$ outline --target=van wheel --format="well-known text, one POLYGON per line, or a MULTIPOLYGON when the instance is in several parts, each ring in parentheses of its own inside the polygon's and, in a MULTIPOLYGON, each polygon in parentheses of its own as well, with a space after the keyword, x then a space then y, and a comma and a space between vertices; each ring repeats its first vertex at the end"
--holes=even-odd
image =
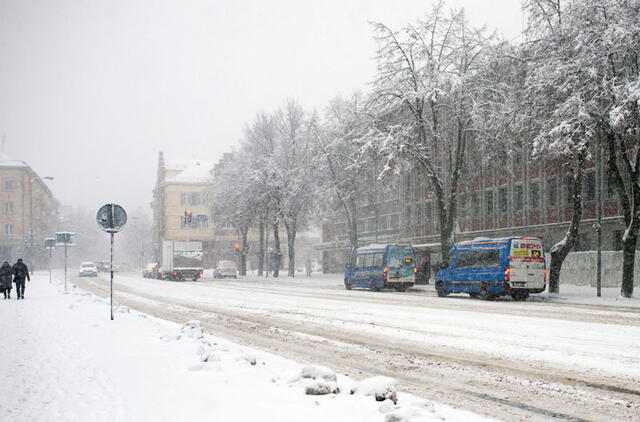
POLYGON ((345 279, 344 281, 345 289, 347 290, 351 290, 351 286, 350 282, 345 279))
POLYGON ((437 282, 435 287, 438 295, 438 297, 446 297, 448 294, 443 287, 441 282, 437 282))
POLYGON ((493 300, 495 299, 495 295, 491 294, 488 287, 489 286, 483 285, 480 288, 479 297, 484 300, 493 300))
POLYGON ((513 300, 518 301, 524 301, 529 297, 529 293, 527 292, 522 292, 520 293, 512 293, 511 296, 513 300))

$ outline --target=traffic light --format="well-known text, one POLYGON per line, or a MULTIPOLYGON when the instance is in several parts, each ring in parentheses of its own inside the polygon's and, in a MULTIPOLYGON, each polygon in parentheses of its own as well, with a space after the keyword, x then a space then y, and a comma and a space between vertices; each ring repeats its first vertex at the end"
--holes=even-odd
POLYGON ((234 250, 238 255, 240 252, 241 247, 240 243, 236 242, 235 244, 234 242, 233 248, 234 246, 234 250))
POLYGON ((192 221, 192 211, 185 211, 184 218, 185 225, 187 226, 191 225, 192 221))

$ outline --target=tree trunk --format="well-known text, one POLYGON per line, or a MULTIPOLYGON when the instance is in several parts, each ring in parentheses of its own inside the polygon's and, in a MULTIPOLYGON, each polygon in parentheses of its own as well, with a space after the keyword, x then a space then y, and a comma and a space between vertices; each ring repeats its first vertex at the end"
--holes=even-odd
POLYGON ((248 226, 243 226, 241 235, 242 241, 242 248, 240 252, 240 276, 246 276, 247 270, 247 263, 248 245, 247 240, 248 226))
POLYGON ((354 199, 349 199, 349 204, 343 203, 346 212, 348 225, 350 243, 351 245, 351 252, 358 247, 357 221, 357 203, 354 199))
POLYGON ((264 235, 265 230, 264 223, 264 219, 260 218, 258 230, 259 243, 258 260, 258 273, 257 271, 258 276, 263 276, 265 250, 264 235))
POLYGON ((549 277, 549 293, 559 293, 559 282, 561 269, 564 261, 567 255, 577 242, 579 227, 582 216, 582 193, 581 195, 584 167, 584 159, 582 156, 577 164, 577 168, 573 177, 574 181, 573 198, 573 213, 569 228, 563 240, 552 247, 550 252, 551 258, 549 277))
POLYGON ((289 222, 285 222, 285 226, 287 234, 288 258, 288 277, 295 277, 295 240, 297 232, 296 227, 296 223, 294 219, 293 221, 289 222))
POLYGON ((623 240, 623 269, 621 289, 621 295, 628 298, 632 297, 634 286, 634 277, 635 255, 638 233, 638 217, 634 218, 636 227, 626 231, 623 240))
POLYGON ((281 260, 281 255, 282 255, 280 246, 280 242, 278 230, 278 222, 274 223, 273 222, 274 245, 274 250, 272 256, 273 273, 273 277, 275 278, 279 277, 279 272, 281 260))
MULTIPOLYGON (((640 228, 640 187, 638 184, 638 175, 636 172, 632 178, 632 185, 631 189, 633 197, 631 208, 631 219, 623 237, 623 270, 621 288, 621 296, 629 298, 633 296, 634 282, 635 253, 637 248, 638 233, 640 228)), ((640 155, 635 159, 640 161, 640 155)))
POLYGON ((618 141, 613 132, 609 130, 607 138, 609 153, 609 170, 613 178, 621 205, 623 210, 623 216, 626 227, 625 233, 623 237, 623 270, 621 286, 621 295, 625 297, 631 297, 633 294, 633 287, 635 259, 635 252, 637 244, 638 231, 640 227, 640 187, 638 184, 640 176, 640 155, 636 153, 635 166, 632 166, 631 161, 623 149, 620 154, 620 161, 624 164, 630 180, 630 192, 626 189, 620 167, 618 165, 618 141))

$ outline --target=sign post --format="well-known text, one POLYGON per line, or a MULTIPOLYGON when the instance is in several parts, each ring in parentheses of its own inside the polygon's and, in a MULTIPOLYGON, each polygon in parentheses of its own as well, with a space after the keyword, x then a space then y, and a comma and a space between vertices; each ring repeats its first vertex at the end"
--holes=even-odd
POLYGON ((75 246, 73 237, 76 233, 68 232, 56 232, 55 245, 58 246, 64 246, 64 283, 65 293, 67 290, 67 247, 75 246))
POLYGON ((49 271, 49 282, 51 285, 52 279, 51 261, 52 253, 53 249, 55 248, 56 240, 55 238, 46 238, 45 241, 45 247, 48 251, 49 255, 48 263, 49 271))
POLYGON ((111 203, 103 205, 98 211, 96 217, 97 223, 102 230, 110 234, 110 317, 113 321, 113 273, 114 275, 113 264, 114 234, 120 231, 125 225, 127 221, 127 215, 124 209, 116 204, 111 203))

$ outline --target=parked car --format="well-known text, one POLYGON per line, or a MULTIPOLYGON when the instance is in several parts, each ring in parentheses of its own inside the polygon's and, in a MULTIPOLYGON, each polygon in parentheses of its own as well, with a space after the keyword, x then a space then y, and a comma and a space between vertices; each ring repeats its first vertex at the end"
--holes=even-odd
POLYGON ((214 278, 226 278, 224 277, 233 278, 237 278, 237 267, 233 261, 219 261, 214 271, 214 278))
POLYGON ((159 263, 148 263, 142 272, 142 276, 145 278, 159 278, 160 272, 159 274, 160 268, 160 267, 159 263))
POLYGON ((98 270, 96 266, 93 262, 82 262, 80 266, 79 272, 79 276, 82 277, 97 277, 98 270))

